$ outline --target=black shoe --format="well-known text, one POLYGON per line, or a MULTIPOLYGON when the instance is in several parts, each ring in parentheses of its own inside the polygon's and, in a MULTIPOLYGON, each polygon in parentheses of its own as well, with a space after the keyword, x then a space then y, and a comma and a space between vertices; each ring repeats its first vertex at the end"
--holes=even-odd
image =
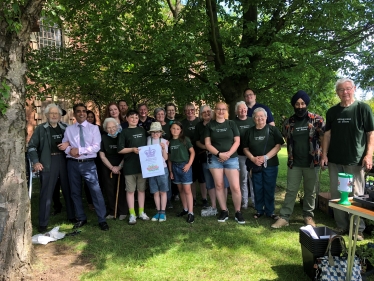
POLYGON ((218 222, 226 222, 224 221, 228 220, 229 213, 228 210, 221 210, 220 217, 219 215, 218 222))
POLYGON ((99 225, 100 229, 104 231, 108 231, 109 229, 109 227, 107 223, 106 222, 103 222, 99 223, 99 225))
POLYGON ((209 205, 207 199, 203 199, 202 201, 202 205, 203 209, 205 209, 209 207, 209 205))
POLYGON ((78 222, 79 221, 75 218, 71 219, 68 219, 69 222, 74 224, 78 222))
POLYGON ((241 212, 239 211, 238 210, 235 214, 235 220, 240 224, 245 224, 245 221, 241 212))
POLYGON ((177 214, 177 217, 181 217, 189 213, 187 212, 189 211, 182 210, 181 212, 177 214))
POLYGON ((86 223, 87 225, 87 220, 80 220, 82 221, 78 221, 74 224, 73 229, 79 228, 85 225, 86 223))
POLYGON ((47 229, 47 226, 39 226, 38 228, 38 232, 41 233, 45 233, 47 229))
POLYGON ((187 220, 185 220, 189 223, 193 223, 194 221, 194 215, 190 213, 189 213, 187 217, 187 220))

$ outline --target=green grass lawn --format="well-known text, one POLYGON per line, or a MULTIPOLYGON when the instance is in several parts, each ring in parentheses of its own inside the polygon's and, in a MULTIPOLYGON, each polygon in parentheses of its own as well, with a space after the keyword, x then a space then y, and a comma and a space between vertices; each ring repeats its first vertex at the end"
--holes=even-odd
MULTIPOLYGON (((81 234, 55 242, 68 246, 90 260, 95 269, 81 276, 81 280, 263 280, 310 280, 303 270, 301 249, 299 241, 299 228, 303 225, 302 210, 298 200, 295 205, 295 210, 290 222, 290 226, 276 230, 271 229, 272 220, 262 217, 256 221, 253 217, 254 209, 243 210, 243 214, 246 220, 246 225, 239 225, 234 220, 231 196, 228 201, 230 213, 230 219, 225 223, 218 223, 215 217, 200 217, 201 207, 195 207, 195 224, 187 224, 184 219, 175 217, 176 212, 181 209, 180 202, 174 202, 174 209, 167 209, 167 221, 162 223, 147 221, 139 221, 135 226, 128 226, 127 221, 109 220, 110 231, 106 232, 98 230, 96 214, 87 210, 89 224, 81 228, 81 234)), ((286 185, 286 150, 284 146, 279 154, 281 162, 278 179, 278 190, 276 194, 276 212, 280 209, 286 185)), ((71 232, 72 225, 64 222, 65 214, 60 214, 50 219, 50 227, 60 225, 60 230, 64 232, 71 232)), ((327 226, 331 228, 335 226, 333 219, 317 209, 314 215, 318 226, 327 226)), ((38 201, 37 197, 38 189, 35 184, 32 203, 32 222, 36 233, 37 223, 38 201)), ((146 211, 151 218, 155 212, 154 204, 151 197, 147 197, 146 211)), ((328 175, 326 171, 321 175, 321 190, 328 191, 328 175)), ((367 238, 362 244, 373 240, 367 238)))

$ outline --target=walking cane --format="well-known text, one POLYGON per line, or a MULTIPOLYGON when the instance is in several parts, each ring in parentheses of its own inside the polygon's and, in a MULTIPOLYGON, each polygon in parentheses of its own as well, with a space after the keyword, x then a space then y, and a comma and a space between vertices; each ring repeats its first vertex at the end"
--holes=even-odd
POLYGON ((116 220, 117 211, 118 201, 119 192, 120 182, 120 175, 122 174, 118 174, 117 188, 116 197, 115 208, 115 212, 114 216, 116 220))
MULTIPOLYGON (((114 215, 114 219, 116 219, 117 212, 118 200, 119 193, 120 179, 120 174, 118 174, 117 188, 116 195, 115 208, 114 215)), ((110 177, 112 178, 112 173, 111 171, 110 177)))

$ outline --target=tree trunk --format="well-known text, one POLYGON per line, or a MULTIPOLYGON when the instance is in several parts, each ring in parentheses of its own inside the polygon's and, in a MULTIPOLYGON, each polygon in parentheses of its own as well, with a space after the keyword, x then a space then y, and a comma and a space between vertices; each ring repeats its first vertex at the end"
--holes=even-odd
MULTIPOLYGON (((25 58, 32 26, 39 17, 44 0, 29 0, 20 7, 20 15, 4 15, 4 10, 13 11, 10 3, 6 5, 5 9, 0 12, 0 83, 5 82, 10 89, 10 97, 4 102, 9 106, 4 114, 0 114, 0 231, 0 280, 25 280, 30 272, 31 266, 30 262, 31 254, 31 238, 32 230, 30 216, 30 202, 28 197, 25 167, 25 90, 26 82, 25 75, 26 69, 25 58), (9 21, 3 20, 6 16, 8 20, 19 21, 22 25, 18 33, 8 25, 9 21)), ((0 99, 3 97, 0 90, 0 99)))

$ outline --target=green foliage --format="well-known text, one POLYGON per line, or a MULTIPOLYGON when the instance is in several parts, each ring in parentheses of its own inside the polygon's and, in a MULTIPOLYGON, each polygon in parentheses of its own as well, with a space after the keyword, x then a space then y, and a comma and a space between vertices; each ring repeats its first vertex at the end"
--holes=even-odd
MULTIPOLYGON (((242 99, 242 90, 249 86, 255 89, 259 101, 270 106, 278 124, 282 115, 288 116, 292 110, 289 104, 290 97, 299 89, 305 89, 312 97, 311 110, 322 115, 335 101, 333 87, 338 70, 347 75, 359 70, 355 62, 347 60, 347 56, 355 56, 355 51, 365 49, 364 44, 371 46, 369 35, 374 31, 373 15, 374 3, 370 1, 341 1, 338 6, 330 1, 281 2, 277 1, 222 1, 217 5, 216 1, 187 1, 176 9, 174 5, 180 1, 170 1, 174 14, 165 1, 136 0, 131 2, 123 0, 103 1, 77 1, 63 0, 53 7, 51 0, 47 10, 56 21, 63 17, 66 33, 71 39, 69 45, 57 52, 51 57, 45 49, 30 55, 30 78, 36 82, 29 90, 31 95, 38 95, 40 86, 47 82, 51 89, 62 91, 67 98, 78 98, 84 101, 92 100, 99 106, 120 98, 126 98, 132 106, 139 102, 147 102, 151 105, 160 105, 168 101, 174 101, 181 105, 188 101, 213 103, 222 99, 231 104, 242 99)), ((372 49, 368 48, 355 57, 359 63, 367 58, 372 49)))
POLYGON ((15 0, 0 0, 0 6, 3 7, 1 12, 0 15, 0 21, 5 20, 7 24, 7 29, 9 32, 13 32, 13 31, 17 33, 21 30, 22 25, 20 21, 22 5, 23 5, 25 1, 23 0, 13 1, 15 0))
POLYGON ((10 86, 7 85, 6 80, 4 80, 1 82, 0 89, 0 112, 3 114, 5 114, 6 110, 8 107, 8 100, 10 96, 10 86))

